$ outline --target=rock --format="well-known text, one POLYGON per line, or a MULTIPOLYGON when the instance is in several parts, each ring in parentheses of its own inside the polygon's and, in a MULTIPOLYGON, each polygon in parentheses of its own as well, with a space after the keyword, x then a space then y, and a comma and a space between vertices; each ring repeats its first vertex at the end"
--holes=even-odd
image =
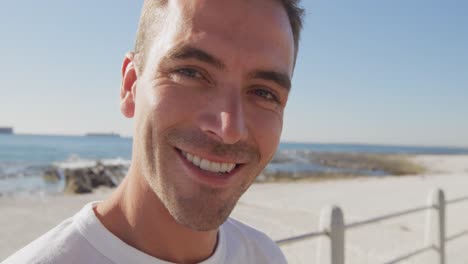
POLYGON ((74 194, 88 193, 92 192, 92 190, 91 179, 86 175, 84 170, 82 169, 79 169, 75 170, 66 170, 65 173, 65 192, 68 193, 76 193, 74 194))
POLYGON ((120 165, 105 165, 98 161, 95 166, 86 168, 66 169, 64 173, 65 175, 65 192, 70 193, 86 193, 90 192, 94 189, 101 186, 114 187, 118 185, 124 177, 128 169, 124 166, 120 165))
POLYGON ((49 168, 44 171, 43 178, 46 182, 56 182, 60 180, 61 178, 60 174, 56 168, 51 168, 53 167, 49 168))

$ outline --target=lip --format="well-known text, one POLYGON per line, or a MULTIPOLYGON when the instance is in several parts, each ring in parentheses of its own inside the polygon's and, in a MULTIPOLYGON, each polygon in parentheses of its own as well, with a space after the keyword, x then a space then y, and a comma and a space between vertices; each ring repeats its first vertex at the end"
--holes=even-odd
POLYGON ((187 172, 187 175, 196 181, 204 185, 207 185, 214 188, 225 188, 232 184, 232 182, 236 179, 235 174, 242 168, 243 164, 237 164, 233 170, 228 173, 223 173, 221 176, 220 173, 211 172, 203 170, 193 164, 185 158, 180 149, 174 148, 176 152, 184 166, 187 172))

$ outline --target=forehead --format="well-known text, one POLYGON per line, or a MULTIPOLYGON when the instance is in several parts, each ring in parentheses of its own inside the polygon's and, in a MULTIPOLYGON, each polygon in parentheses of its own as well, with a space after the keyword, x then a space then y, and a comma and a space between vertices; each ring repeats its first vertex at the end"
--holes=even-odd
POLYGON ((258 67, 276 68, 288 73, 292 73, 294 53, 294 43, 291 28, 287 14, 279 1, 275 0, 190 0, 174 0, 169 2, 167 19, 172 25, 166 26, 173 30, 165 30, 166 36, 162 38, 167 40, 163 47, 152 47, 161 53, 177 46, 188 45, 195 46, 205 50, 222 59, 227 66, 244 67, 254 64, 258 67))

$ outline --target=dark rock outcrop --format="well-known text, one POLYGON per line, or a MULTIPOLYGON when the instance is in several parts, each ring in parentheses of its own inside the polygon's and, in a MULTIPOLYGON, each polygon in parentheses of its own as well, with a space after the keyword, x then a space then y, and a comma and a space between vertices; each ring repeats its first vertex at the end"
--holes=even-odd
POLYGON ((52 167, 50 167, 45 170, 43 174, 43 179, 47 182, 56 182, 60 180, 61 178, 60 173, 56 168, 52 167))
POLYGON ((102 186, 113 187, 117 186, 122 180, 125 176, 128 169, 125 165, 105 165, 101 162, 97 162, 95 166, 91 167, 81 168, 65 168, 63 171, 65 182, 65 193, 88 193, 92 192, 96 188, 102 186))

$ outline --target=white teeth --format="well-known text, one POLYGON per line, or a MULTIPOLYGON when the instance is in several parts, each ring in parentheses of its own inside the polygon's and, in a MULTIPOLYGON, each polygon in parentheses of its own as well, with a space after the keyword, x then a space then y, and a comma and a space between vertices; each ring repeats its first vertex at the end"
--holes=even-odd
POLYGON ((236 165, 235 163, 220 163, 211 161, 204 159, 192 154, 188 153, 182 151, 183 155, 191 162, 202 169, 207 171, 219 173, 219 172, 224 173, 232 171, 236 165))
POLYGON ((197 156, 193 156, 193 158, 192 163, 196 165, 196 166, 200 166, 201 159, 197 156))
POLYGON ((215 162, 210 162, 211 167, 210 168, 211 171, 213 172, 217 172, 221 171, 221 165, 223 164, 215 162))
POLYGON ((199 167, 205 170, 209 170, 210 166, 209 162, 210 163, 208 160, 202 159, 200 163, 199 167))
POLYGON ((187 153, 187 156, 186 156, 188 160, 193 162, 193 155, 189 153, 187 153))
POLYGON ((227 163, 222 163, 220 170, 223 171, 229 171, 229 164, 227 163))
POLYGON ((232 171, 230 170, 234 169, 235 165, 236 164, 228 164, 228 171, 232 171))

